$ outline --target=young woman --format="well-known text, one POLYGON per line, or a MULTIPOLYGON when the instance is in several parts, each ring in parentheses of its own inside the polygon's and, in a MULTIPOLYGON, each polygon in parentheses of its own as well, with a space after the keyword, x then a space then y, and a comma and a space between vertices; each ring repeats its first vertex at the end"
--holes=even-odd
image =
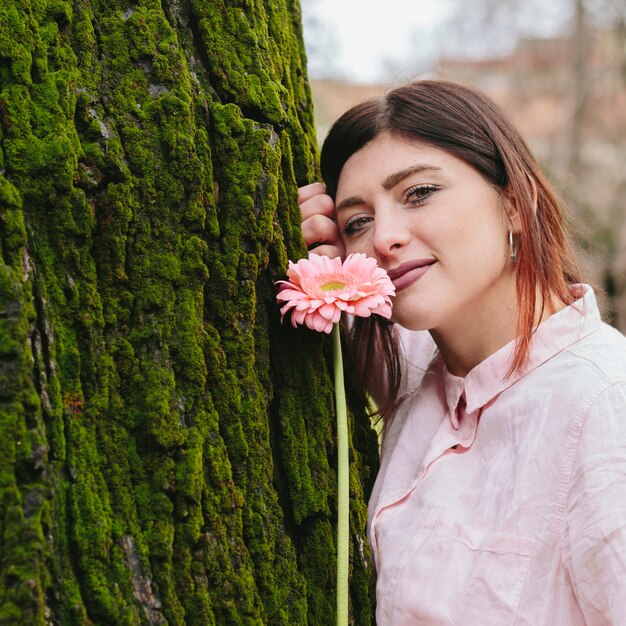
POLYGON ((600 319, 593 291, 581 282, 564 234, 560 204, 519 134, 490 100, 473 89, 445 81, 418 81, 353 107, 334 124, 322 149, 322 173, 326 186, 316 182, 299 190, 305 242, 318 253, 333 257, 359 251, 376 258, 396 285, 392 324, 380 319, 355 319, 351 331, 351 351, 362 388, 375 397, 385 421, 379 474, 370 500, 368 532, 377 572, 377 624, 381 625, 558 626, 626 624, 626 339, 600 319))

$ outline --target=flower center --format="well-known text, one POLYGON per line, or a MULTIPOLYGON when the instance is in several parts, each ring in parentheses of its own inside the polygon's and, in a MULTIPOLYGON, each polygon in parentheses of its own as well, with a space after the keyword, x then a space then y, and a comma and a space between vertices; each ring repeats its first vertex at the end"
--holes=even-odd
POLYGON ((338 281, 330 281, 320 286, 321 291, 327 291, 340 290, 345 288, 346 284, 342 282, 338 281))

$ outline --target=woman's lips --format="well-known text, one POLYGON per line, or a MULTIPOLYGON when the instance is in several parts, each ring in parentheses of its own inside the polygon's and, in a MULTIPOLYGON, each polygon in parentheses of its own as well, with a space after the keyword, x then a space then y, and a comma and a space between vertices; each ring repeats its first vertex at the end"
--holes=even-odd
POLYGON ((412 285, 424 275, 436 261, 433 259, 423 259, 406 262, 395 268, 387 271, 388 275, 395 287, 396 293, 405 289, 412 285))

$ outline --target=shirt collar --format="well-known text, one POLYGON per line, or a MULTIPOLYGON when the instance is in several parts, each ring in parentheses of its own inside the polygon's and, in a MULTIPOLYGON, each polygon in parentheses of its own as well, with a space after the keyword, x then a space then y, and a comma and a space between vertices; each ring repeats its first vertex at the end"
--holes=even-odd
POLYGON ((527 374, 579 340, 597 330, 601 323, 600 315, 592 288, 587 285, 573 285, 571 289, 576 294, 581 296, 575 302, 549 317, 538 326, 531 339, 528 361, 523 368, 506 379, 505 374, 509 369, 515 349, 515 340, 510 342, 476 366, 463 378, 451 374, 444 365, 441 370, 443 387, 451 421, 455 430, 459 427, 456 409, 460 398, 464 396, 466 404, 466 412, 470 414, 481 408, 503 391, 511 386, 527 374))

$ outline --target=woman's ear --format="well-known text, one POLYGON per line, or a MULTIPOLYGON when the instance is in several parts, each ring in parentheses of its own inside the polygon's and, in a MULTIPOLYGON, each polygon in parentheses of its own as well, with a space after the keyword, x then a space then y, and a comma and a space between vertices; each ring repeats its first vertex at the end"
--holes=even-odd
MULTIPOLYGON (((509 227, 515 235, 521 233, 521 218, 519 209, 516 202, 513 199, 513 195, 507 187, 503 195, 503 201, 509 227)), ((528 174, 526 175, 529 185, 531 206, 534 218, 537 214, 538 200, 538 192, 536 183, 533 177, 528 174)))
POLYGON ((506 215, 507 229, 512 231, 515 235, 521 233, 521 219, 518 208, 513 201, 509 193, 505 193, 503 196, 503 204, 506 215))

